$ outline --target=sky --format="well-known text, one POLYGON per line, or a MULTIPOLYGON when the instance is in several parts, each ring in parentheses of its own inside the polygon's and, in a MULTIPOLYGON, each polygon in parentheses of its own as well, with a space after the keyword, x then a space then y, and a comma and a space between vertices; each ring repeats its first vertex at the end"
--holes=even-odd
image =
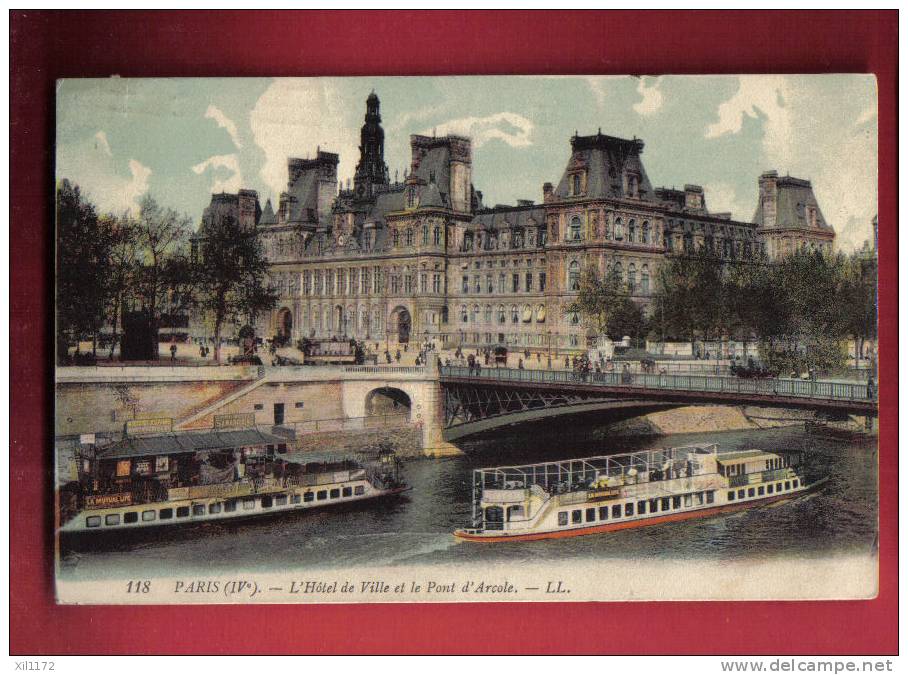
POLYGON ((703 185, 711 212, 730 211, 735 219, 751 221, 757 203, 757 179, 766 169, 811 180, 824 217, 837 231, 837 245, 848 252, 872 238, 871 221, 877 210, 877 98, 875 78, 867 75, 758 75, 750 76, 668 76, 654 77, 594 76, 283 78, 277 79, 70 79, 57 82, 57 178, 74 180, 102 212, 134 210, 145 193, 198 221, 213 192, 256 189, 263 205, 287 187, 287 157, 314 157, 318 148, 340 153, 339 178, 344 183, 353 177, 366 98, 373 89, 380 97, 385 139, 385 156, 392 179, 409 165, 409 134, 465 134, 473 139, 473 181, 487 205, 514 204, 518 198, 541 201, 543 182, 557 183, 570 157, 570 136, 597 133, 644 140, 643 162, 653 186, 703 185))

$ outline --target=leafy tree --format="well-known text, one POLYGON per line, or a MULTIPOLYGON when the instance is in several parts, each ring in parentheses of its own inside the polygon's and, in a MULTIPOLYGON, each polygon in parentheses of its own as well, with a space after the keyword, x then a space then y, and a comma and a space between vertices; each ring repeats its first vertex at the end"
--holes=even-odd
POLYGON ((613 319, 613 315, 621 308, 623 302, 626 298, 627 291, 616 270, 611 270, 601 277, 594 266, 588 266, 582 272, 578 296, 565 310, 569 313, 578 313, 585 325, 597 335, 606 335, 609 331, 609 326, 613 319))
POLYGON ((865 341, 875 339, 877 335, 877 286, 878 272, 876 259, 867 257, 859 253, 855 253, 844 263, 839 294, 841 305, 844 331, 854 340, 855 358, 855 365, 858 365, 865 341))
POLYGON ((255 229, 242 228, 234 217, 224 217, 215 220, 205 228, 199 251, 199 257, 195 264, 198 295, 196 301, 201 308, 210 314, 213 322, 215 345, 214 359, 220 361, 220 336, 225 324, 241 321, 253 323, 255 313, 273 309, 279 296, 266 283, 267 262, 263 252, 261 242, 255 229))
POLYGON ((56 329, 58 358, 60 362, 67 362, 70 342, 90 335, 93 340, 93 352, 97 345, 97 334, 104 321, 109 294, 110 258, 112 235, 108 221, 99 218, 93 205, 84 199, 78 186, 63 178, 58 186, 56 204, 56 279, 57 293, 56 302, 57 318, 56 329))
POLYGON ((646 334, 646 321, 642 307, 627 296, 622 296, 610 314, 606 333, 611 340, 619 340, 626 336, 638 339, 646 334))
POLYGON ((722 300, 723 272, 721 262, 705 251, 694 255, 673 257, 659 269, 653 303, 656 313, 656 324, 667 337, 682 338, 690 341, 692 345, 698 336, 704 339, 722 332, 725 312, 722 300))

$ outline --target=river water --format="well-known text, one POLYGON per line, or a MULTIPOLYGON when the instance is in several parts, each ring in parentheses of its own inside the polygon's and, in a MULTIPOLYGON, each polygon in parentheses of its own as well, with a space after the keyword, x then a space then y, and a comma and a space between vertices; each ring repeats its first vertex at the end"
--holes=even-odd
POLYGON ((717 560, 787 556, 812 558, 844 553, 875 554, 877 531, 877 451, 875 438, 847 441, 817 437, 797 428, 652 437, 611 436, 606 428, 575 427, 548 431, 541 430, 470 444, 464 456, 435 460, 406 461, 402 474, 413 489, 404 496, 382 501, 224 524, 202 524, 103 540, 83 541, 61 553, 60 576, 71 580, 318 569, 496 562, 544 564, 546 560, 695 558, 717 560), (721 449, 803 449, 809 481, 828 474, 831 480, 819 492, 786 503, 710 518, 583 537, 544 541, 485 545, 456 541, 451 534, 455 528, 469 525, 472 472, 474 468, 545 461, 698 443, 719 443, 721 449))

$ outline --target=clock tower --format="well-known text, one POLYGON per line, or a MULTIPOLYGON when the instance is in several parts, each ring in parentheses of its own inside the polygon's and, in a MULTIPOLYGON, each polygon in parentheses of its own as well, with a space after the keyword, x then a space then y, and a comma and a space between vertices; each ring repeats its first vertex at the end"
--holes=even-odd
POLYGON ((379 99, 373 91, 367 99, 367 109, 365 117, 365 122, 361 129, 360 158, 356 168, 354 180, 354 194, 356 199, 368 199, 373 197, 375 186, 386 186, 389 181, 388 170, 383 158, 384 144, 384 132, 381 126, 380 105, 379 99))

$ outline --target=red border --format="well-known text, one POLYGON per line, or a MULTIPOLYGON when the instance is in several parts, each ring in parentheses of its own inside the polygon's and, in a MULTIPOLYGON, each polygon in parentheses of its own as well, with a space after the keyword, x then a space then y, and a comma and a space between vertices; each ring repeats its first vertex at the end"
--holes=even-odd
POLYGON ((897 298, 896 159, 897 11, 833 12, 465 12, 62 12, 16 11, 11 13, 11 359, 10 648, 14 654, 121 653, 649 653, 897 653, 897 298), (48 498, 51 472, 50 251, 54 79, 77 76, 235 76, 353 74, 641 73, 866 72, 876 73, 879 87, 880 175, 879 205, 880 294, 881 414, 880 595, 876 600, 859 602, 574 604, 541 608, 516 604, 440 605, 218 607, 214 621, 210 607, 57 607, 53 599, 48 498))

